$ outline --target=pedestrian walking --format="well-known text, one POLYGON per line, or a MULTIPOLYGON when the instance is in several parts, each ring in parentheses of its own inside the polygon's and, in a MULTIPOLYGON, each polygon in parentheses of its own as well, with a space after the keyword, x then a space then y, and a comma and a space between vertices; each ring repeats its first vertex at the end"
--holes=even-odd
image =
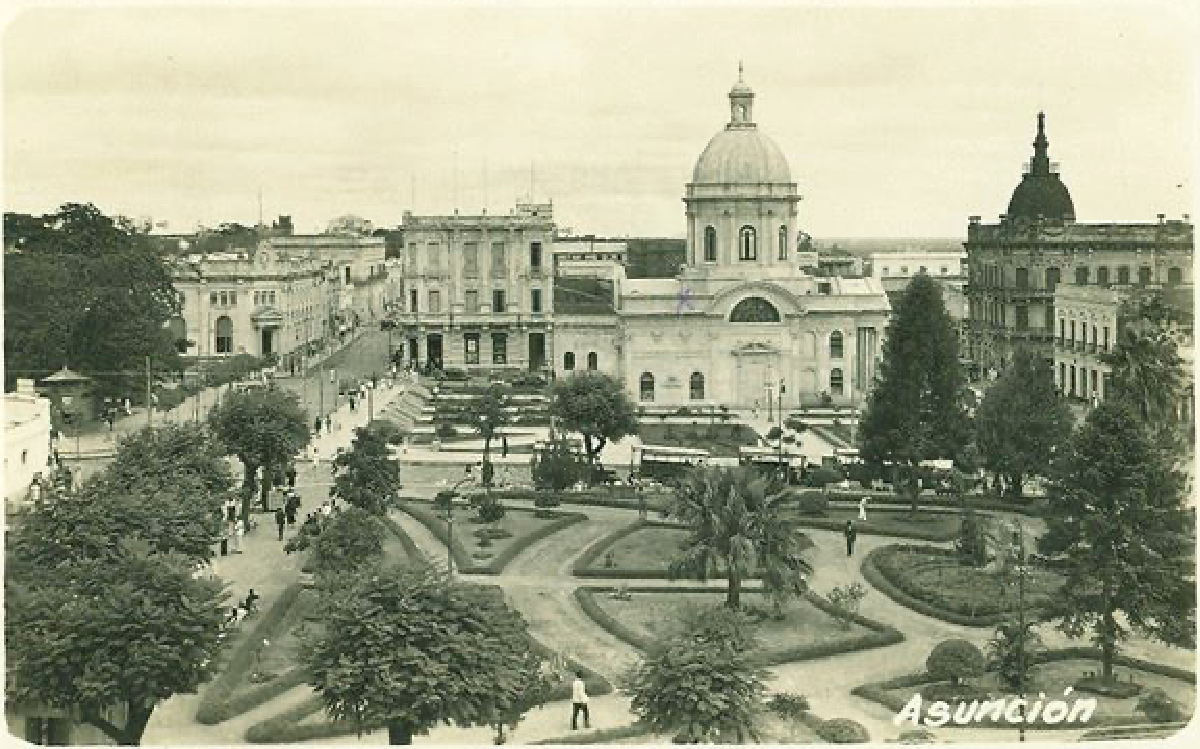
POLYGON ((847 520, 844 532, 848 557, 853 555, 854 545, 857 535, 857 531, 852 521, 847 520))
POLYGON ((327 414, 325 417, 325 426, 327 434, 332 432, 332 416, 327 414))
POLYGON ((859 506, 859 515, 858 517, 859 521, 866 521, 867 519, 866 513, 868 501, 869 498, 867 496, 863 496, 860 501, 859 506))
POLYGON ((237 502, 231 497, 226 500, 224 507, 225 507, 225 518, 227 523, 233 523, 237 518, 237 502))
POLYGON ((637 492, 637 499, 639 518, 643 520, 647 519, 648 513, 648 504, 645 496, 640 487, 637 487, 635 491, 637 492))
POLYGON ((289 465, 286 474, 287 483, 289 488, 294 488, 296 483, 297 475, 296 469, 294 465, 289 465))
POLYGON ((355 394, 349 394, 349 408, 352 413, 356 410, 356 403, 357 399, 355 394))
POLYGON ((231 554, 242 554, 241 546, 244 533, 244 524, 239 520, 234 520, 229 533, 231 544, 231 554))
POLYGON ((501 437, 502 457, 507 457, 509 450, 507 436, 502 434, 501 437))
POLYGON ((313 427, 315 435, 319 436, 321 432, 322 420, 319 415, 315 417, 313 427))
POLYGON ((286 521, 289 526, 294 526, 296 522, 296 515, 300 505, 299 495, 293 491, 288 495, 284 508, 286 516, 286 521))
POLYGON ((589 699, 588 695, 586 691, 586 686, 582 678, 582 672, 577 671, 572 686, 572 707, 571 730, 577 730, 577 725, 579 714, 583 715, 585 729, 590 728, 590 719, 588 707, 589 699))
POLYGON ((284 536, 284 531, 286 524, 286 511, 281 507, 275 511, 275 519, 278 531, 278 540, 282 541, 284 536))

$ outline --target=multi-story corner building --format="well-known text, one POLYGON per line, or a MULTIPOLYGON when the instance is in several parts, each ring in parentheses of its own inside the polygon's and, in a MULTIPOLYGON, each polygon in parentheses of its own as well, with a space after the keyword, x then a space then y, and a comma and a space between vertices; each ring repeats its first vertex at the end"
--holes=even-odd
POLYGON ((1018 345, 1028 347, 1050 359, 1058 320, 1053 296, 1060 282, 1073 282, 1079 286, 1142 285, 1175 286, 1192 283, 1194 232, 1185 215, 1182 220, 1167 220, 1161 214, 1156 224, 1077 224, 1074 203, 1054 164, 1049 161, 1044 115, 1039 114, 1033 158, 1013 193, 1007 211, 996 224, 983 224, 977 215, 970 218, 966 246, 969 271, 967 290, 970 320, 969 355, 974 376, 981 377, 1000 372, 1018 345))
POLYGON ((404 252, 404 285, 407 297, 393 317, 406 341, 405 356, 410 363, 437 368, 543 369, 552 355, 550 345, 553 305, 555 223, 552 204, 519 204, 510 215, 485 215, 416 216, 409 212, 403 214, 404 252))
POLYGON ((305 356, 312 355, 339 333, 337 303, 342 275, 328 262, 271 249, 268 241, 253 251, 183 256, 172 263, 172 279, 183 300, 182 314, 174 323, 188 343, 181 355, 203 361, 244 353, 277 359, 283 371, 301 367, 305 356))
POLYGON ((1102 287, 1062 284, 1056 290, 1054 298, 1057 322, 1053 351, 1056 384, 1065 396, 1093 403, 1107 399, 1111 367, 1104 359, 1114 351, 1123 327, 1131 322, 1128 303, 1144 295, 1156 295, 1178 314, 1181 324, 1173 331, 1180 355, 1184 361, 1187 381, 1179 406, 1180 417, 1187 420, 1193 419, 1194 378, 1192 363, 1194 347, 1193 300, 1194 286, 1187 285, 1165 288, 1157 286, 1140 287, 1131 285, 1102 287))

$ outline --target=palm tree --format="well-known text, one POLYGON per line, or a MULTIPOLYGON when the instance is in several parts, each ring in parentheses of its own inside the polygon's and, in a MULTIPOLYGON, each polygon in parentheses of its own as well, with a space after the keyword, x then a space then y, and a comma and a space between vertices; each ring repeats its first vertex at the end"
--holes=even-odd
POLYGON ((813 569, 799 554, 799 537, 793 527, 784 523, 779 512, 782 498, 771 479, 747 467, 734 468, 702 467, 689 472, 676 490, 668 515, 682 521, 690 530, 683 552, 670 563, 670 578, 691 577, 704 581, 724 570, 728 581, 726 607, 739 608, 742 581, 759 569, 767 593, 778 607, 785 597, 803 590, 806 575, 813 569))

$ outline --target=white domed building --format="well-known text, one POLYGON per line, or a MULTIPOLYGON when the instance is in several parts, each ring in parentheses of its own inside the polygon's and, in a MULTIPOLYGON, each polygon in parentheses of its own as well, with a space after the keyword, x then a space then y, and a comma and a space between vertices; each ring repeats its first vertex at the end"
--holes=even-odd
MULTIPOLYGON (((754 92, 740 80, 729 93, 730 121, 710 141, 697 161, 685 193, 687 227, 686 264, 674 279, 631 279, 621 282, 613 346, 618 371, 632 394, 643 404, 672 406, 718 404, 739 408, 766 407, 769 391, 776 399, 780 381, 785 385, 784 409, 815 402, 827 393, 835 403, 862 406, 873 379, 890 308, 879 282, 869 278, 813 277, 800 270, 793 243, 798 235, 799 193, 786 157, 776 143, 759 129, 753 118, 754 92)), ((567 336, 555 340, 558 352, 572 348, 567 336)))

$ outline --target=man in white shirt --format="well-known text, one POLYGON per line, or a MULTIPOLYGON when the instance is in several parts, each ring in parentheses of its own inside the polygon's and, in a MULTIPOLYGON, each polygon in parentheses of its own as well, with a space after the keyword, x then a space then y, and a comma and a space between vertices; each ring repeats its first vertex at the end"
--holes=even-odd
POLYGON ((572 687, 572 701, 573 705, 571 725, 571 730, 577 730, 577 726, 578 716, 582 713, 584 719, 585 729, 590 728, 590 721, 588 707, 589 700, 581 672, 576 672, 576 677, 573 682, 572 687))

